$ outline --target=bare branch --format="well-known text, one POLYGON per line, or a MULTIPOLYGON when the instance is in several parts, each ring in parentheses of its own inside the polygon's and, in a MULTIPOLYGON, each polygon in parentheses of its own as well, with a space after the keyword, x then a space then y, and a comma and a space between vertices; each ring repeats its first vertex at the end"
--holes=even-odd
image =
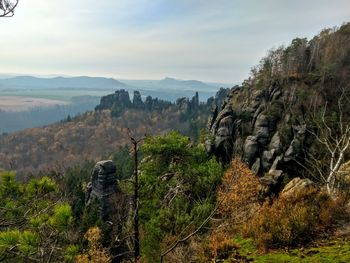
POLYGON ((14 11, 18 4, 19 0, 0 0, 0 10, 4 13, 0 14, 0 17, 10 17, 14 16, 14 11))

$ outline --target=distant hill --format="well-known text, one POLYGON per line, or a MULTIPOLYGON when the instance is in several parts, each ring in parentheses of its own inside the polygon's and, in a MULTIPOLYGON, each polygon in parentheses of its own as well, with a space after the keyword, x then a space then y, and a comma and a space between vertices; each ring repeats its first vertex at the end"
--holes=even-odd
POLYGON ((2 79, 0 81, 0 87, 4 87, 6 88, 10 87, 21 88, 35 88, 39 89, 46 88, 60 88, 99 89, 104 88, 102 89, 111 88, 116 89, 125 88, 123 89, 130 88, 129 86, 112 78, 96 77, 89 77, 85 76, 77 77, 63 77, 45 78, 41 78, 30 76, 17 76, 12 78, 2 79))
POLYGON ((54 167, 57 163, 67 168, 85 160, 100 160, 108 157, 115 151, 129 142, 127 131, 128 127, 138 136, 160 134, 173 130, 178 130, 194 139, 198 139, 200 130, 205 128, 208 116, 213 104, 221 104, 230 89, 220 89, 215 98, 213 97, 205 103, 200 103, 197 94, 191 99, 183 97, 173 103, 148 96, 145 101, 141 101, 141 94, 136 91, 132 100, 130 100, 129 93, 123 89, 101 98, 100 104, 96 107, 96 111, 91 111, 73 118, 68 118, 64 121, 39 128, 33 128, 10 134, 4 134, 0 136, 0 167, 4 169, 14 169, 21 175, 31 172, 54 167))
POLYGON ((78 77, 45 77, 23 76, 17 76, 11 77, 7 74, 0 78, 0 95, 9 96, 24 96, 31 97, 31 93, 35 97, 42 97, 52 99, 57 99, 62 94, 62 90, 73 92, 81 92, 74 96, 87 95, 99 95, 97 94, 90 94, 91 92, 112 91, 122 89, 129 91, 139 90, 146 96, 150 96, 165 100, 174 101, 180 97, 190 97, 196 92, 200 92, 200 101, 206 101, 209 97, 214 96, 217 90, 222 87, 227 88, 231 86, 227 84, 213 83, 206 83, 196 80, 180 80, 167 77, 160 80, 117 80, 112 78, 80 76, 78 77))
POLYGON ((121 80, 122 82, 132 86, 139 87, 140 89, 144 89, 149 90, 147 89, 158 90, 184 90, 199 91, 203 92, 204 91, 209 92, 207 91, 212 91, 216 92, 220 87, 226 88, 231 86, 230 84, 218 83, 208 83, 196 80, 183 80, 167 77, 160 80, 121 80))
POLYGON ((75 88, 98 89, 102 88, 104 89, 108 88, 132 90, 138 89, 151 90, 160 90, 205 91, 216 92, 218 88, 222 87, 226 88, 231 86, 229 84, 213 83, 207 83, 196 80, 181 80, 167 77, 160 80, 117 80, 113 78, 80 76, 76 77, 55 77, 51 78, 28 76, 17 76, 11 77, 7 75, 3 75, 0 79, 0 88, 8 87, 25 88, 75 88))
POLYGON ((206 101, 210 97, 214 95, 219 88, 228 88, 232 87, 232 85, 221 83, 206 83, 201 81, 195 80, 181 80, 173 78, 167 77, 166 78, 159 80, 119 80, 124 83, 130 86, 136 87, 136 89, 141 91, 144 94, 163 99, 174 101, 178 98, 184 96, 188 97, 192 96, 194 92, 199 92, 199 101, 206 101))

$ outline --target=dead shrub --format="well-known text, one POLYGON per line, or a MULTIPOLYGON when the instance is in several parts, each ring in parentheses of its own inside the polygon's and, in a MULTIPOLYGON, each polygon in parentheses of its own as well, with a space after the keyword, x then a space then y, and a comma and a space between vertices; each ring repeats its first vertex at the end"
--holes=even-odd
POLYGON ((204 236, 196 236, 184 243, 179 244, 175 249, 165 256, 167 257, 164 258, 164 262, 175 263, 181 263, 185 262, 192 263, 196 262, 197 263, 203 262, 207 262, 206 260, 203 242, 204 236))
POLYGON ((219 208, 218 209, 220 217, 227 221, 232 225, 238 224, 247 220, 252 216, 259 207, 258 202, 259 186, 260 184, 258 178, 248 167, 235 158, 232 162, 230 167, 225 174, 223 178, 222 185, 219 190, 218 195, 219 208))
POLYGON ((213 231, 208 239, 208 242, 206 248, 206 253, 208 258, 216 260, 219 259, 226 259, 236 251, 239 249, 239 246, 233 242, 233 238, 227 231, 220 229, 222 230, 213 231))
POLYGON ((239 246, 233 242, 233 238, 240 230, 243 222, 251 219, 251 218, 259 208, 258 198, 259 188, 259 183, 258 179, 252 171, 248 167, 238 160, 234 159, 223 177, 221 186, 218 191, 218 207, 216 215, 217 219, 212 221, 211 225, 214 229, 205 240, 204 251, 205 258, 199 262, 213 262, 216 260, 224 260, 228 258, 235 258, 239 256, 238 252, 239 246))
POLYGON ((267 203, 263 204, 252 220, 243 225, 243 234, 248 237, 252 237, 259 248, 264 250, 271 248, 287 247, 306 244, 320 234, 330 230, 334 223, 342 213, 344 202, 337 200, 333 200, 329 195, 314 188, 297 193, 295 196, 281 197, 276 199, 271 205, 267 203))

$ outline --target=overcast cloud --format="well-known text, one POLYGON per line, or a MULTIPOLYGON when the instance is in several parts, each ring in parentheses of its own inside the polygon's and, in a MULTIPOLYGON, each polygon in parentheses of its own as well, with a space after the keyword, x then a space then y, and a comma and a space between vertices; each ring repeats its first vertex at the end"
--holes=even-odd
POLYGON ((82 0, 20 0, 14 18, 0 18, 0 73, 84 75, 137 79, 158 79, 167 76, 179 78, 232 83, 240 82, 247 77, 251 67, 257 64, 268 49, 289 43, 295 37, 311 37, 326 27, 338 26, 350 20, 350 0, 344 0, 214 0, 151 0, 106 0, 102 1, 82 0))

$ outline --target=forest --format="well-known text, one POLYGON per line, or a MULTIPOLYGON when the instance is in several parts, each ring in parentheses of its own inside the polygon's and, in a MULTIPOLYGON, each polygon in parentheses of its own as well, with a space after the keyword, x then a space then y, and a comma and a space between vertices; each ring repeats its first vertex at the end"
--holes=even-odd
POLYGON ((174 104, 160 103, 161 107, 149 108, 128 100, 124 106, 119 100, 126 95, 122 89, 103 98, 95 110, 54 125, 1 136, 0 231, 0 262, 136 262, 141 263, 176 262, 350 262, 350 213, 349 206, 350 190, 350 107, 350 23, 324 30, 312 39, 296 38, 289 45, 270 50, 242 84, 229 90, 224 100, 209 100, 208 105, 200 104, 198 100, 180 99, 174 104))
POLYGON ((42 107, 34 107, 27 110, 15 111, 10 111, 0 110, 0 117, 2 124, 0 128, 0 134, 14 132, 26 129, 28 128, 39 127, 57 122, 67 118, 68 116, 73 117, 77 115, 85 113, 87 111, 92 110, 99 100, 99 97, 87 96, 79 96, 71 98, 69 104, 63 105, 58 105, 42 107))

